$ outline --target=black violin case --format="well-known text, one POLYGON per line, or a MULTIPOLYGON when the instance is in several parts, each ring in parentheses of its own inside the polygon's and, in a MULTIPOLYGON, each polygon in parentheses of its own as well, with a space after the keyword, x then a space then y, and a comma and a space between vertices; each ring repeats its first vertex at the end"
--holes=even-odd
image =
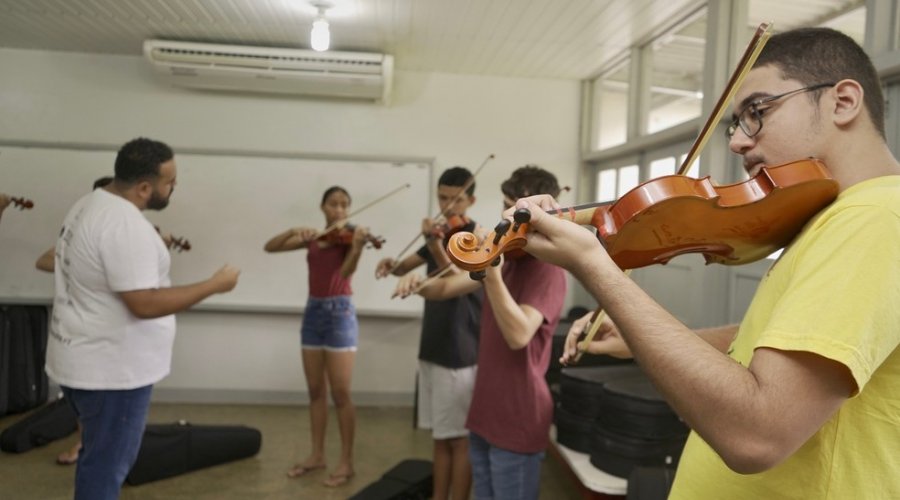
POLYGON ((258 453, 261 446, 261 433, 256 429, 244 426, 193 425, 183 421, 171 424, 147 424, 141 446, 135 463, 126 478, 126 482, 132 486, 171 477, 204 468, 250 457, 258 453))
POLYGON ((588 454, 590 447, 592 427, 602 411, 603 385, 612 381, 644 376, 634 363, 604 366, 586 367, 580 366, 562 369, 560 376, 559 393, 554 414, 554 423, 556 427, 556 441, 570 449, 588 454))
POLYGON ((44 369, 48 335, 48 311, 46 306, 22 305, 0 305, 0 415, 24 412, 43 405, 48 399, 48 379, 44 369))
POLYGON ((672 466, 663 466, 647 467, 639 466, 634 468, 628 478, 626 500, 667 500, 675 477, 675 468, 672 466))
POLYGON ((601 400, 601 411, 591 431, 590 461, 596 468, 626 479, 636 466, 665 466, 674 467, 677 463, 689 432, 688 428, 678 417, 646 377, 635 377, 611 382, 603 385, 601 400))
POLYGON ((579 366, 562 369, 560 376, 560 406, 570 413, 579 416, 593 419, 598 417, 603 410, 602 399, 605 393, 603 389, 605 384, 613 381, 644 376, 637 365, 633 363, 619 365, 588 367, 579 366))
POLYGON ((39 447, 74 433, 77 429, 77 417, 74 411, 65 399, 58 399, 36 410, 7 428, 0 435, 0 450, 10 453, 23 453, 35 447, 39 447))
POLYGON ((397 464, 382 475, 381 479, 371 483, 351 497, 350 500, 424 500, 432 497, 433 491, 433 465, 431 461, 419 459, 406 459, 397 464))

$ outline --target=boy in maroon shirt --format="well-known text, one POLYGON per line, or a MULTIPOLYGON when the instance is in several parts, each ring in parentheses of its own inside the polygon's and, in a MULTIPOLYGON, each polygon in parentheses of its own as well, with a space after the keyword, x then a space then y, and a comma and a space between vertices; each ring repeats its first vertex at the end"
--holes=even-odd
MULTIPOLYGON (((541 461, 549 441, 549 429, 552 422, 553 404, 544 376, 550 360, 552 334, 559 321, 567 286, 565 272, 560 268, 537 260, 527 254, 517 258, 507 258, 503 265, 489 268, 483 282, 472 281, 465 272, 437 280, 417 292, 425 298, 435 300, 450 298, 484 287, 485 301, 482 311, 478 363, 474 393, 466 424, 470 432, 470 448, 475 498, 538 498, 541 461)), ((536 166, 526 166, 516 170, 502 186, 505 206, 510 207, 519 198, 537 194, 558 195, 560 190, 554 175, 536 166)), ((397 294, 406 296, 417 288, 423 279, 420 275, 408 275, 398 283, 397 294)))

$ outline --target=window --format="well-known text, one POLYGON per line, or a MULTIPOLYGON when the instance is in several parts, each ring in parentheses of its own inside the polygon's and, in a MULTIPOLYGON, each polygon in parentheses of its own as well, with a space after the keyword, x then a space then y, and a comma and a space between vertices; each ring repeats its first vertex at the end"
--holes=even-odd
POLYGON ((616 193, 616 189, 617 169, 609 169, 607 170, 600 171, 597 177, 597 200, 595 201, 602 202, 613 201, 617 198, 616 193))
POLYGON ((624 143, 627 139, 628 102, 630 61, 626 60, 620 67, 593 81, 592 126, 593 133, 591 149, 602 149, 624 143))
POLYGON ((648 55, 651 60, 649 115, 646 126, 647 133, 653 133, 701 116, 702 110, 702 86, 703 64, 705 56, 706 22, 706 13, 704 9, 697 17, 652 42, 648 55))
POLYGON ((603 170, 597 174, 597 197, 596 201, 601 202, 615 201, 616 200, 639 184, 639 178, 640 170, 638 165, 630 165, 621 167, 603 170))
POLYGON ((650 174, 649 176, 651 179, 674 174, 676 169, 675 161, 675 157, 667 157, 655 160, 650 163, 650 174))

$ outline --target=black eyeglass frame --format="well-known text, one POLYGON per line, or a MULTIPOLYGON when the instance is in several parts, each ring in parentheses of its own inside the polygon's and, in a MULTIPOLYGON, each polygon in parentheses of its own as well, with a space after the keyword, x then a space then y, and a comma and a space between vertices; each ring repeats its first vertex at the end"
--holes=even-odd
POLYGON ((765 104, 800 93, 815 91, 834 86, 837 83, 822 83, 801 88, 786 92, 781 94, 758 99, 753 101, 747 105, 727 127, 725 132, 726 138, 730 140, 736 132, 739 127, 747 137, 752 138, 759 134, 763 126, 762 114, 760 113, 759 106, 765 104), (748 112, 752 113, 755 120, 759 125, 755 132, 748 130, 750 127, 746 122, 744 117, 748 112))

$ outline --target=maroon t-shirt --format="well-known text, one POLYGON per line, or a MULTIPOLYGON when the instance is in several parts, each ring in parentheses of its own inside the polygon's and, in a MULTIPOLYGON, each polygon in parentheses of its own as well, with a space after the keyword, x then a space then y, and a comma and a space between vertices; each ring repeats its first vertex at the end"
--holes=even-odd
POLYGON ((467 421, 467 428, 485 439, 494 446, 518 453, 535 453, 543 451, 549 443, 549 431, 553 414, 553 401, 544 376, 551 356, 552 337, 560 318, 567 287, 565 272, 560 268, 528 256, 515 259, 506 259, 502 271, 503 280, 516 303, 533 307, 543 315, 543 322, 527 346, 519 350, 512 350, 504 339, 497 323, 487 293, 482 311, 478 363, 474 392, 467 421))
POLYGON ((309 297, 322 298, 337 296, 347 296, 352 295, 351 282, 352 275, 345 278, 341 276, 340 269, 351 246, 347 245, 333 245, 322 248, 314 241, 309 244, 307 253, 308 271, 309 297))

